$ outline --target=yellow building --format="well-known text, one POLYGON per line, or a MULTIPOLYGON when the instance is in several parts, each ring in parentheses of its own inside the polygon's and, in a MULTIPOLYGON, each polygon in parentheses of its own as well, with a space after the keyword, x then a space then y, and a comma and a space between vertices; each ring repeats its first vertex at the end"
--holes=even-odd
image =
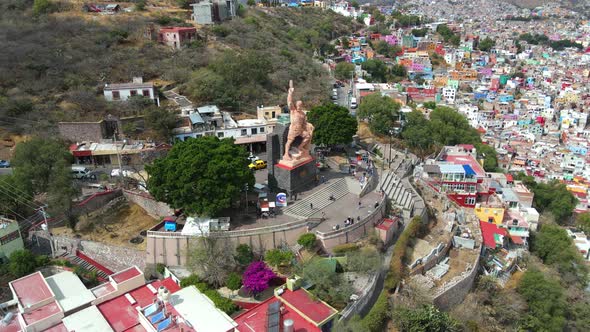
POLYGON ((493 221, 493 223, 497 225, 501 225, 504 217, 504 213, 505 209, 498 207, 487 207, 477 206, 474 210, 475 215, 477 216, 480 221, 488 222, 493 221))

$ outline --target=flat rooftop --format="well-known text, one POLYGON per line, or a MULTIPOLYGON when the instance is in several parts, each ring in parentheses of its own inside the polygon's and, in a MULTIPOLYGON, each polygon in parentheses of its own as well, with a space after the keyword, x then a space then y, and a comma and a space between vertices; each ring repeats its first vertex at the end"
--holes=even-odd
POLYGON ((108 323, 96 306, 91 306, 87 308, 66 317, 62 320, 63 326, 64 324, 68 331, 100 332, 109 332, 113 330, 108 323))
POLYGON ((477 177, 485 177, 485 172, 481 165, 470 155, 466 154, 464 155, 447 155, 446 157, 446 161, 455 164, 465 165, 469 165, 473 170, 475 172, 477 177))
POLYGON ((48 304, 43 306, 39 308, 23 314, 22 315, 24 321, 27 326, 44 319, 59 313, 63 311, 62 310, 56 300, 48 304))
POLYGON ((125 281, 133 278, 141 274, 141 271, 139 270, 134 266, 127 269, 117 273, 111 275, 112 280, 116 283, 119 284, 125 281))
MULTIPOLYGON (((250 332, 267 331, 266 323, 266 319, 268 308, 270 304, 279 301, 276 297, 271 297, 257 306, 234 318, 235 322, 238 324, 236 328, 240 331, 250 332)), ((279 326, 282 326, 284 320, 289 319, 293 320, 297 332, 319 332, 322 330, 309 322, 293 309, 286 306, 283 312, 280 316, 279 326)))
MULTIPOLYGON (((154 282, 135 289, 127 293, 136 303, 132 304, 124 294, 113 299, 97 305, 98 309, 106 319, 112 329, 117 332, 126 331, 139 325, 138 317, 138 313, 135 308, 138 306, 144 307, 152 303, 156 295, 150 288, 152 288, 156 291, 162 284, 173 294, 181 288, 170 278, 167 278, 161 281, 154 281, 154 282)), ((142 332, 143 328, 139 329, 140 325, 137 330, 142 332)))
POLYGON ((40 271, 32 274, 13 281, 9 283, 16 295, 18 301, 21 305, 23 307, 31 306, 38 303, 53 297, 54 296, 40 271))
POLYGON ((284 293, 279 298, 288 306, 295 310, 298 310, 303 317, 319 325, 338 312, 336 310, 325 303, 318 300, 314 300, 311 298, 309 293, 302 289, 292 291, 285 289, 284 293))
POLYGON ((68 271, 64 271, 45 279, 50 288, 55 295, 55 298, 63 309, 66 312, 91 302, 95 297, 91 291, 87 289, 79 278, 73 273, 68 271))
POLYGON ((220 332, 226 332, 232 330, 237 325, 227 314, 215 307, 211 300, 192 286, 180 290, 171 295, 170 299, 170 303, 178 314, 183 317, 184 320, 189 322, 192 327, 197 331, 220 332))

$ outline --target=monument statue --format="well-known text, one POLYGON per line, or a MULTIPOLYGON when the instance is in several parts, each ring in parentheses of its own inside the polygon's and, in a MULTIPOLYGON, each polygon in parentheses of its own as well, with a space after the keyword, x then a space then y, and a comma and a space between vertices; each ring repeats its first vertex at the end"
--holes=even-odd
POLYGON ((294 91, 293 83, 292 79, 289 83, 289 87, 287 101, 290 112, 290 124, 287 139, 285 146, 285 152, 280 162, 287 161, 291 164, 295 164, 311 158, 310 153, 310 148, 314 126, 310 123, 307 122, 306 114, 303 109, 303 105, 302 101, 293 102, 293 95, 294 91), (298 146, 294 146, 299 137, 301 141, 298 146))

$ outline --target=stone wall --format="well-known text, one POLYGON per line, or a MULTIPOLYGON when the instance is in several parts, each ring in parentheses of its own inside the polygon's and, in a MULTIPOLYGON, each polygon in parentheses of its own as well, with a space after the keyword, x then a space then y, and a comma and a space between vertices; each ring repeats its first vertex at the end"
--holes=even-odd
MULTIPOLYGON (((433 304, 442 310, 448 310, 462 302, 471 290, 479 271, 479 259, 480 255, 476 255, 474 262, 471 265, 471 270, 465 273, 458 278, 453 280, 447 284, 443 285, 433 300, 433 304)), ((481 254, 481 246, 479 250, 481 254)))
POLYGON ((128 201, 134 203, 138 205, 142 208, 152 217, 158 219, 162 217, 169 216, 173 214, 174 210, 166 204, 155 200, 150 195, 146 193, 127 190, 123 190, 123 194, 128 201))
POLYGON ((58 123, 58 127, 59 131, 61 137, 67 140, 74 142, 91 141, 96 142, 100 141, 103 137, 104 132, 103 127, 103 120, 98 122, 62 122, 58 123))
POLYGON ((65 247, 69 250, 73 249, 74 251, 77 249, 84 252, 88 256, 94 260, 115 272, 135 265, 143 270, 145 267, 145 251, 136 249, 117 246, 96 242, 60 236, 54 236, 53 239, 57 249, 65 247))
POLYGON ((73 207, 72 212, 75 216, 79 216, 90 213, 97 210, 102 208, 107 205, 111 201, 122 196, 122 192, 120 189, 108 191, 100 192, 94 194, 83 201, 79 203, 73 207))

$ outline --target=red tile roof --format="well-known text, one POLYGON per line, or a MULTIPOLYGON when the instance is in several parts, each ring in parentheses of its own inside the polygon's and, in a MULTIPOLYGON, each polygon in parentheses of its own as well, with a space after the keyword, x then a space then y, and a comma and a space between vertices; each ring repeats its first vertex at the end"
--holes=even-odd
POLYGON ((284 293, 279 298, 288 306, 300 312, 302 315, 316 324, 319 324, 323 322, 331 316, 338 312, 326 304, 320 301, 312 299, 307 292, 302 289, 292 291, 285 289, 284 293))
POLYGON ((483 241, 485 246, 493 249, 497 247, 496 239, 495 235, 497 234, 503 236, 507 236, 507 231, 503 228, 499 228, 496 224, 488 222, 480 221, 480 229, 481 227, 483 241))
POLYGON ((384 230, 388 230, 395 224, 399 221, 398 219, 392 220, 394 219, 383 219, 383 221, 376 226, 376 228, 384 230))
POLYGON ((513 243, 517 244, 521 245, 519 244, 524 244, 523 238, 519 236, 511 236, 511 239, 513 243))
POLYGON ((192 27, 164 27, 160 29, 159 32, 196 32, 196 28, 192 27))

